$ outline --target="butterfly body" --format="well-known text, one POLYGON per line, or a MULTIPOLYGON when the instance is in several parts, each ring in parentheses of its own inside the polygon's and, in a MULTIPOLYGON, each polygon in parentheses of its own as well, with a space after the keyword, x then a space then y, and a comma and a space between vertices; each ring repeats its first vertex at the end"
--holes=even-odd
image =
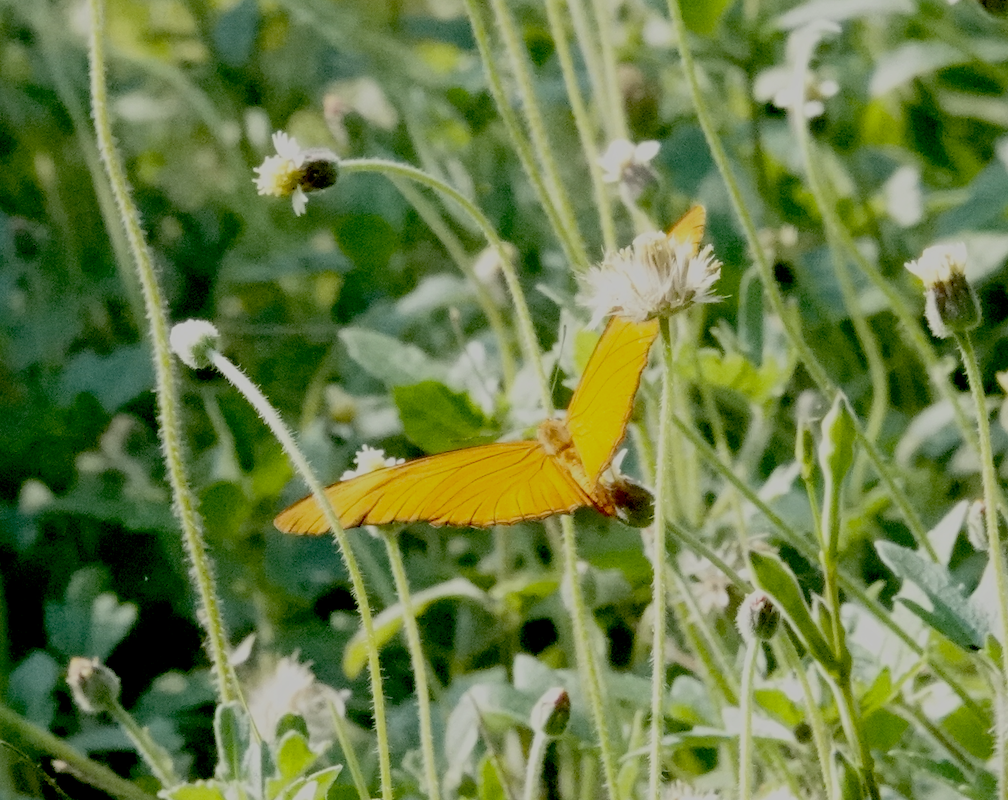
MULTIPOLYGON (((329 486, 325 491, 344 528, 425 521, 433 525, 487 527, 541 519, 556 514, 566 514, 583 507, 592 507, 604 515, 626 517, 621 511, 623 501, 640 504, 640 489, 619 478, 613 480, 603 477, 625 433, 640 380, 659 329, 658 320, 633 321, 613 316, 590 357, 563 420, 547 419, 538 426, 535 440, 496 443, 442 453, 370 472, 329 486)), ((315 498, 310 495, 283 511, 273 522, 280 531, 317 535, 330 529, 315 498)), ((670 233, 699 246, 705 214, 700 206, 692 208, 670 233)))

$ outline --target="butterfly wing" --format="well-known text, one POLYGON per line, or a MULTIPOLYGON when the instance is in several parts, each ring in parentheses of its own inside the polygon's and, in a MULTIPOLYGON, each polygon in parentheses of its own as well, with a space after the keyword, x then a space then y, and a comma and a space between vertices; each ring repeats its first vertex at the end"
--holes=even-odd
MULTIPOLYGON (((610 462, 624 435, 643 370, 647 363, 650 348, 659 330, 658 320, 651 320, 639 323, 616 317, 609 322, 590 358, 569 406, 566 423, 582 461, 589 481, 594 483, 610 462)), ((667 231, 670 238, 691 243, 694 255, 698 251, 705 230, 706 214, 704 207, 699 205, 692 208, 667 231)))
POLYGON ((611 460, 624 435, 642 373, 646 365, 651 345, 658 333, 659 325, 657 319, 638 323, 617 317, 612 317, 590 357, 567 412, 566 426, 572 437, 589 481, 593 484, 611 460))
MULTIPOLYGON (((579 507, 598 504, 577 483, 569 472, 548 455, 537 440, 485 445, 435 455, 392 467, 380 469, 330 486, 325 491, 345 529, 367 524, 405 523, 422 520, 438 525, 485 527, 539 519, 558 513, 569 513, 579 507)), ((279 514, 273 522, 279 530, 290 533, 319 534, 330 530, 313 496, 308 496, 279 514)))
POLYGON ((680 242, 689 241, 693 246, 694 255, 698 252, 705 231, 706 221, 706 212, 703 206, 698 205, 690 208, 667 232, 668 238, 673 238, 680 242))

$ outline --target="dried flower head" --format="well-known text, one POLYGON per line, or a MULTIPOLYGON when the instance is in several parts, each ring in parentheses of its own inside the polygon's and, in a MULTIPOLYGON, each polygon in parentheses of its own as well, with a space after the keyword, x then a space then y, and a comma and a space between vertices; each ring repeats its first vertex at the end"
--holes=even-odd
POLYGON ((302 149, 294 138, 282 131, 278 131, 271 136, 277 155, 267 156, 261 165, 252 170, 258 174, 254 180, 259 195, 290 196, 295 214, 299 216, 304 214, 308 198, 306 192, 324 189, 334 184, 338 174, 338 159, 334 152, 321 148, 302 149))
POLYGON ((112 711, 117 703, 120 695, 120 681, 116 674, 96 658, 91 659, 80 657, 73 657, 68 665, 67 682, 70 687, 75 703, 81 711, 93 714, 112 711))
POLYGON ((631 246, 607 255, 599 266, 593 268, 584 275, 582 304, 592 310, 592 326, 606 316, 617 315, 638 322, 660 316, 670 316, 697 304, 717 302, 721 298, 711 292, 721 273, 721 262, 715 258, 709 244, 697 254, 694 244, 656 231, 642 234, 635 238, 631 246))
POLYGON ((932 332, 937 338, 947 338, 954 332, 964 332, 974 329, 979 324, 981 316, 978 298, 965 276, 967 253, 965 243, 937 244, 924 250, 920 258, 906 263, 906 268, 924 283, 926 304, 925 316, 932 332))

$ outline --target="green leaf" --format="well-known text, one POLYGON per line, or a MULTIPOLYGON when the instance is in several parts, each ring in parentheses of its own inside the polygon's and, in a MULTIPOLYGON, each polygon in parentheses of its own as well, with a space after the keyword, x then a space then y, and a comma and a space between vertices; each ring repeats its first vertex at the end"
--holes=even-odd
POLYGON ((22 660, 9 676, 5 699, 13 709, 44 730, 48 730, 55 716, 56 704, 53 693, 61 677, 62 671, 54 658, 41 650, 35 650, 22 660))
POLYGON ((63 405, 71 403, 79 392, 87 392, 95 396, 108 413, 113 413, 125 403, 153 387, 153 368, 150 354, 144 343, 131 346, 121 346, 105 356, 98 355, 92 351, 81 352, 72 358, 63 373, 60 382, 58 396, 63 405))
POLYGON ((137 607, 131 603, 120 603, 114 594, 101 591, 105 579, 101 569, 88 567, 79 570, 72 576, 63 602, 46 604, 45 625, 50 644, 66 657, 80 656, 93 657, 105 660, 133 627, 137 618, 137 607))
POLYGON ((220 705, 217 709, 214 721, 214 732, 218 754, 218 762, 215 775, 222 781, 237 781, 243 778, 243 764, 251 739, 251 727, 250 722, 241 704, 233 702, 220 705))
POLYGON ((231 482, 216 482, 201 492, 199 511, 203 519, 208 539, 213 542, 225 542, 236 538, 243 524, 248 518, 250 511, 250 505, 241 487, 231 482))
MULTIPOLYGON (((445 599, 468 599, 488 607, 492 606, 489 596, 465 578, 456 578, 412 594, 412 603, 415 614, 419 617, 432 603, 445 599)), ((374 628, 375 644, 379 650, 399 632, 403 622, 403 608, 401 603, 397 603, 385 609, 374 618, 374 628)), ((363 630, 358 630, 347 645, 343 657, 343 667, 346 674, 350 679, 355 679, 367 663, 366 639, 363 630)))
POLYGON ((292 730, 287 732, 274 747, 274 758, 280 777, 287 781, 301 774, 313 763, 317 760, 317 755, 312 752, 307 739, 301 732, 292 730))
POLYGON ((496 438, 497 432, 492 423, 472 402, 466 393, 454 392, 442 383, 435 381, 424 381, 416 384, 395 386, 393 390, 393 396, 408 439, 427 453, 437 453, 492 441, 496 438))
POLYGON ((835 672, 839 666, 827 642, 815 624, 795 577, 787 567, 777 558, 752 551, 749 555, 750 564, 756 584, 771 597, 785 618, 813 657, 829 672, 835 672))
POLYGON ((242 0, 221 14, 213 30, 213 41, 214 47, 222 62, 228 67, 237 68, 246 64, 255 44, 259 21, 259 4, 254 0, 242 0))
POLYGON ((743 276, 739 289, 738 332, 738 341, 743 353, 750 363, 758 367, 762 364, 765 316, 764 311, 763 285, 757 269, 754 265, 743 276))
POLYGON ((505 793, 502 779, 496 764, 496 760, 486 754, 479 765, 478 794, 479 800, 506 800, 507 795, 505 793))
POLYGON ((193 783, 184 784, 168 789, 162 790, 159 795, 172 800, 226 800, 226 785, 215 781, 200 780, 193 783))
POLYGON ((931 627, 959 646, 974 651, 982 647, 988 634, 992 632, 990 621, 982 609, 978 608, 965 593, 962 587, 944 567, 920 556, 914 551, 889 542, 876 543, 877 552, 885 564, 901 579, 919 588, 931 602, 932 610, 928 611, 912 599, 901 596, 897 598, 910 610, 931 627))
POLYGON ((881 752, 888 752, 898 743, 909 726, 907 721, 884 708, 880 708, 873 712, 865 714, 862 719, 862 728, 868 747, 881 752))
POLYGON ((732 0, 681 0, 680 6, 686 27, 693 33, 706 36, 713 34, 720 20, 730 4, 732 0))
POLYGON ((979 714, 969 707, 962 705, 940 721, 940 726, 950 738, 978 760, 984 762, 994 754, 995 740, 992 733, 994 720, 989 707, 982 707, 979 714))
MULTIPOLYGON (((711 386, 736 391, 748 400, 758 405, 762 405, 772 398, 778 396, 792 371, 790 366, 782 364, 774 357, 769 357, 758 366, 741 353, 737 352, 721 353, 712 349, 706 348, 697 353, 704 381, 711 386)), ((693 371, 686 365, 681 371, 688 375, 693 371)))
POLYGON ((753 694, 755 699, 759 706, 785 724, 794 727, 803 721, 805 717, 804 710, 795 703, 782 691, 778 689, 756 689, 753 694))
POLYGON ((419 348, 401 342, 393 337, 363 328, 347 327, 338 333, 351 358, 368 373, 389 387, 409 385, 431 380, 445 382, 448 372, 447 367, 432 358, 419 348))

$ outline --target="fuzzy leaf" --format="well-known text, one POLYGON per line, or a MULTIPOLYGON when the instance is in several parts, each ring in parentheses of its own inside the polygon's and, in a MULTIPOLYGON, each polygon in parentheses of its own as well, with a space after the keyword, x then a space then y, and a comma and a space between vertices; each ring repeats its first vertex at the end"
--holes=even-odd
POLYGON ((442 383, 435 381, 424 381, 416 384, 394 387, 393 394, 407 438, 427 453, 437 453, 492 441, 496 438, 496 432, 491 421, 473 403, 465 393, 454 392, 442 383))

